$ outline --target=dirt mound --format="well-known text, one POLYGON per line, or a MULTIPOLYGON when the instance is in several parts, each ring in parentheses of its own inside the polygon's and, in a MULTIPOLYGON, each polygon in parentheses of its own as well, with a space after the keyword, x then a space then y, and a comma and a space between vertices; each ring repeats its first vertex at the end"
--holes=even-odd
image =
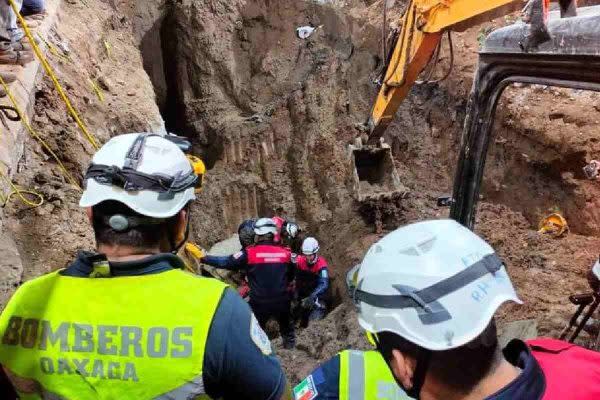
POLYGON ((298 333, 298 344, 295 350, 284 350, 280 339, 275 339, 274 344, 277 354, 285 369, 288 378, 294 385, 303 379, 320 363, 329 359, 340 351, 347 349, 369 349, 370 347, 358 323, 355 308, 348 300, 341 304, 323 320, 312 324, 307 328, 298 333))

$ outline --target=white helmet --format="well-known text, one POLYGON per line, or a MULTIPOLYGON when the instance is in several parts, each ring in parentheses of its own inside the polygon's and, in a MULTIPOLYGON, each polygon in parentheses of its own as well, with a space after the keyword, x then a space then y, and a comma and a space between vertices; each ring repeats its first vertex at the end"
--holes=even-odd
POLYGON ((359 307, 359 323, 366 330, 373 333, 385 331, 392 332, 421 347, 434 351, 447 350, 461 346, 473 340, 485 330, 498 307, 504 302, 511 301, 522 304, 517 296, 503 264, 490 245, 471 231, 453 220, 435 220, 408 225, 389 234, 371 247, 362 261, 353 298, 359 307))
POLYGON ((308 237, 303 241, 302 246, 302 253, 305 255, 312 255, 318 253, 319 249, 320 249, 318 241, 314 238, 312 237, 308 237))
POLYGON ((198 180, 188 159, 176 144, 158 135, 133 133, 114 137, 97 151, 85 176, 85 189, 79 203, 80 207, 90 207, 108 200, 114 200, 122 203, 138 213, 153 218, 168 218, 174 216, 190 201, 195 199, 194 193, 198 180))
POLYGON ((285 226, 285 230, 287 237, 293 239, 298 235, 299 229, 298 225, 296 223, 292 222, 286 222, 285 226))
POLYGON ((276 235, 277 231, 278 231, 276 223, 270 218, 261 218, 257 220, 254 226, 254 233, 259 236, 261 236, 269 234, 276 235))

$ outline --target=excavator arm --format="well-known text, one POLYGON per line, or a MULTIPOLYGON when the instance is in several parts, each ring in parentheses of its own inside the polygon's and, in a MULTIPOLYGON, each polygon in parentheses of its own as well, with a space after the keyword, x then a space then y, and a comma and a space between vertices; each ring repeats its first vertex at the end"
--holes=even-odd
POLYGON ((400 33, 398 35, 382 80, 381 87, 371 113, 368 124, 369 133, 369 145, 377 142, 391 122, 401 102, 406 98, 421 72, 426 68, 446 31, 462 31, 470 27, 517 10, 521 9, 523 5, 523 0, 411 0, 404 14, 400 33))

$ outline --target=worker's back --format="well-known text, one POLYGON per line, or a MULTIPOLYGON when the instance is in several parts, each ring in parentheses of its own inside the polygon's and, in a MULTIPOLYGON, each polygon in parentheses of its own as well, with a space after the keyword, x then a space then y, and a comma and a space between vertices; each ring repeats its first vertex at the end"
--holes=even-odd
POLYGON ((167 398, 169 394, 194 398, 204 393, 202 374, 205 347, 212 320, 226 286, 215 280, 197 277, 177 269, 156 274, 92 279, 61 275, 58 271, 25 283, 10 301, 0 320, 0 332, 3 332, 0 362, 14 374, 37 381, 45 394, 52 394, 71 399, 103 398, 134 399, 167 398))
POLYGON ((244 250, 247 254, 248 272, 248 277, 251 289, 251 301, 260 303, 269 302, 277 302, 290 299, 287 290, 289 277, 291 266, 291 251, 287 248, 267 242, 250 246, 244 250))

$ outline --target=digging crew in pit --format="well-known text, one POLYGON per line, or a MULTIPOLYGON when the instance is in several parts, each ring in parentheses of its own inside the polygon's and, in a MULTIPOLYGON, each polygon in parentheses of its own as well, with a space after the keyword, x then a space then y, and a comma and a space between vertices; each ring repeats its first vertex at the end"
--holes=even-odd
POLYGON ((319 320, 324 318, 326 311, 326 306, 325 299, 329 284, 328 264, 326 260, 318 254, 320 248, 317 240, 312 237, 307 237, 302 244, 302 255, 295 257, 296 273, 295 271, 296 283, 296 292, 300 302, 301 309, 300 314, 301 326, 304 327, 308 326, 309 321, 319 320))
POLYGON ((202 259, 203 263, 219 268, 234 270, 246 270, 250 288, 250 305, 260 324, 264 328, 269 319, 273 318, 277 320, 285 348, 293 348, 295 344, 295 333, 290 310, 291 295, 288 291, 288 285, 293 279, 294 268, 291 259, 291 251, 287 248, 275 244, 274 239, 277 229, 275 222, 269 218, 260 218, 255 225, 255 244, 248 247, 233 255, 224 257, 212 256, 207 256, 202 259))
POLYGON ((86 188, 79 203, 86 211, 95 234, 98 253, 80 252, 76 260, 69 266, 25 283, 17 290, 0 317, 0 362, 23 399, 55 399, 177 399, 181 398, 276 399, 289 398, 285 377, 278 361, 272 353, 269 341, 245 302, 232 290, 217 280, 200 277, 183 271, 184 264, 174 253, 186 240, 189 224, 189 203, 195 199, 194 190, 199 179, 183 152, 171 141, 154 134, 128 134, 112 138, 95 155, 85 177, 86 188))
POLYGON ((385 386, 387 393, 403 390, 414 399, 557 400, 570 399, 587 400, 600 399, 600 354, 568 343, 553 339, 513 340, 502 351, 499 347, 494 319, 495 312, 502 303, 509 301, 520 303, 503 263, 488 243, 454 220, 435 220, 408 225, 389 234, 370 248, 357 271, 355 280, 350 290, 358 311, 358 321, 382 357, 363 357, 360 352, 348 355, 346 363, 340 355, 325 363, 294 389, 295 398, 334 399, 376 399, 380 388, 385 386), (389 372, 399 385, 395 388, 389 388, 389 372), (388 372, 382 370, 382 361, 390 367, 388 372), (319 394, 299 397, 304 392, 319 394))
MULTIPOLYGON (((254 226, 256 221, 253 219, 249 219, 244 221, 239 225, 238 230, 238 236, 240 244, 242 249, 246 249, 250 245, 254 244, 255 235, 254 230, 254 226)), ((250 292, 250 288, 248 282, 246 274, 243 275, 242 282, 238 288, 238 292, 242 298, 247 298, 250 292)))

